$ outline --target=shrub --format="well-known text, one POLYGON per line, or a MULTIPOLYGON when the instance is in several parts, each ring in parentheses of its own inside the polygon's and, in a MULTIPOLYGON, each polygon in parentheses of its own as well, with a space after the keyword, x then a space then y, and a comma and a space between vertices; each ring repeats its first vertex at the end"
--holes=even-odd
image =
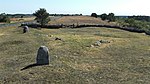
POLYGON ((115 13, 109 13, 108 16, 105 12, 104 14, 101 14, 100 17, 102 20, 108 20, 110 22, 114 22, 116 19, 115 15, 113 14, 115 13))
POLYGON ((130 28, 130 27, 135 29, 133 30, 138 30, 148 32, 150 32, 150 22, 144 21, 136 20, 132 18, 118 18, 117 22, 120 24, 118 25, 128 28, 126 27, 130 28))
POLYGON ((108 22, 112 22, 115 21, 115 17, 114 13, 109 13, 107 17, 107 19, 110 21, 108 22))
POLYGON ((92 13, 91 16, 97 18, 97 14, 96 13, 92 13))
POLYGON ((100 17, 102 20, 107 20, 107 14, 105 13, 103 14, 101 14, 100 17))
POLYGON ((4 13, 0 14, 0 22, 5 22, 10 23, 10 20, 8 16, 4 13))

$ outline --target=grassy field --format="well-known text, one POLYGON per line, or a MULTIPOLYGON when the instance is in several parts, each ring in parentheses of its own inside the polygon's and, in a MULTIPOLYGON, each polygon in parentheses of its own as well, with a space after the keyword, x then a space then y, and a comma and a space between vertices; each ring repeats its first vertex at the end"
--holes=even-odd
POLYGON ((101 18, 97 18, 89 16, 64 16, 62 17, 51 17, 51 22, 50 20, 49 24, 59 24, 70 25, 74 24, 75 25, 88 25, 86 24, 91 25, 104 24, 107 25, 105 24, 109 25, 107 24, 112 25, 116 23, 110 22, 109 22, 101 20, 101 18))
POLYGON ((11 23, 22 22, 28 21, 32 21, 36 18, 34 17, 28 17, 24 18, 10 18, 11 23))
POLYGON ((67 28, 63 29, 40 29, 42 30, 34 29, 30 29, 30 32, 23 34, 21 28, 14 27, 2 28, 0 30, 0 84, 19 84, 23 83, 32 84, 87 84, 148 84, 150 81, 150 37, 144 34, 130 32, 116 29, 106 28, 85 28, 71 29, 67 28), (38 48, 42 45, 46 45, 49 49, 50 59, 50 65, 40 66, 33 67, 25 70, 21 71, 21 69, 31 64, 35 63, 38 48), (99 40, 106 40, 111 42, 109 43, 104 43, 99 46, 91 47, 92 44, 99 40), (58 37, 62 39, 62 41, 56 40, 55 41, 55 37, 58 37))

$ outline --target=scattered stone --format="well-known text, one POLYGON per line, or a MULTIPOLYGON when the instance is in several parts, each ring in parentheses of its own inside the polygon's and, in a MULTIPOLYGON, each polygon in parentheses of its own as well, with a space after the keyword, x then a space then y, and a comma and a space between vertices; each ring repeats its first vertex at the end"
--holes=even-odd
POLYGON ((92 45, 96 46, 100 46, 101 44, 101 42, 99 41, 97 41, 92 45))
POLYGON ((23 33, 29 32, 29 30, 28 26, 24 26, 23 29, 23 33))
POLYGON ((110 41, 105 40, 101 40, 98 42, 105 43, 110 43, 110 41))
POLYGON ((99 46, 104 43, 110 43, 110 41, 104 40, 101 40, 97 41, 91 45, 89 46, 92 47, 99 46))
POLYGON ((63 40, 60 38, 56 37, 55 40, 63 40))
POLYGON ((94 47, 94 45, 89 46, 92 47, 94 47))
POLYGON ((49 64, 49 53, 48 55, 49 51, 48 48, 45 46, 41 46, 38 50, 36 61, 36 64, 41 65, 45 65, 49 64))
POLYGON ((53 35, 49 35, 49 37, 53 37, 53 35))

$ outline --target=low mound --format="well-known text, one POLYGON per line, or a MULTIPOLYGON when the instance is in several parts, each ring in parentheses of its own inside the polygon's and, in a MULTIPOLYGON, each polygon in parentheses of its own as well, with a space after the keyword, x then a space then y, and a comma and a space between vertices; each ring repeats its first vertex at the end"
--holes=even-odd
POLYGON ((81 25, 86 24, 90 25, 101 24, 108 24, 108 22, 104 21, 103 22, 100 18, 96 18, 88 16, 65 16, 58 19, 56 19, 54 20, 49 22, 49 24, 59 24, 70 25, 74 24, 75 25, 81 25))

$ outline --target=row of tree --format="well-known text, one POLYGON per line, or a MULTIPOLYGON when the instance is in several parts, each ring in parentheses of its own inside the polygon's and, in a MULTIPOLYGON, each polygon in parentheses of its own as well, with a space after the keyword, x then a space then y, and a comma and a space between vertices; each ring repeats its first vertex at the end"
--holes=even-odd
POLYGON ((32 17, 34 15, 30 14, 7 14, 8 17, 13 18, 23 18, 32 17))
POLYGON ((150 16, 128 16, 129 19, 133 19, 137 20, 150 22, 150 16))
POLYGON ((82 16, 82 14, 50 14, 50 16, 82 16))
POLYGON ((107 21, 112 22, 116 20, 116 18, 114 14, 115 13, 110 13, 107 15, 106 13, 99 15, 95 14, 97 13, 92 13, 91 16, 96 18, 99 17, 103 20, 109 20, 107 21))

